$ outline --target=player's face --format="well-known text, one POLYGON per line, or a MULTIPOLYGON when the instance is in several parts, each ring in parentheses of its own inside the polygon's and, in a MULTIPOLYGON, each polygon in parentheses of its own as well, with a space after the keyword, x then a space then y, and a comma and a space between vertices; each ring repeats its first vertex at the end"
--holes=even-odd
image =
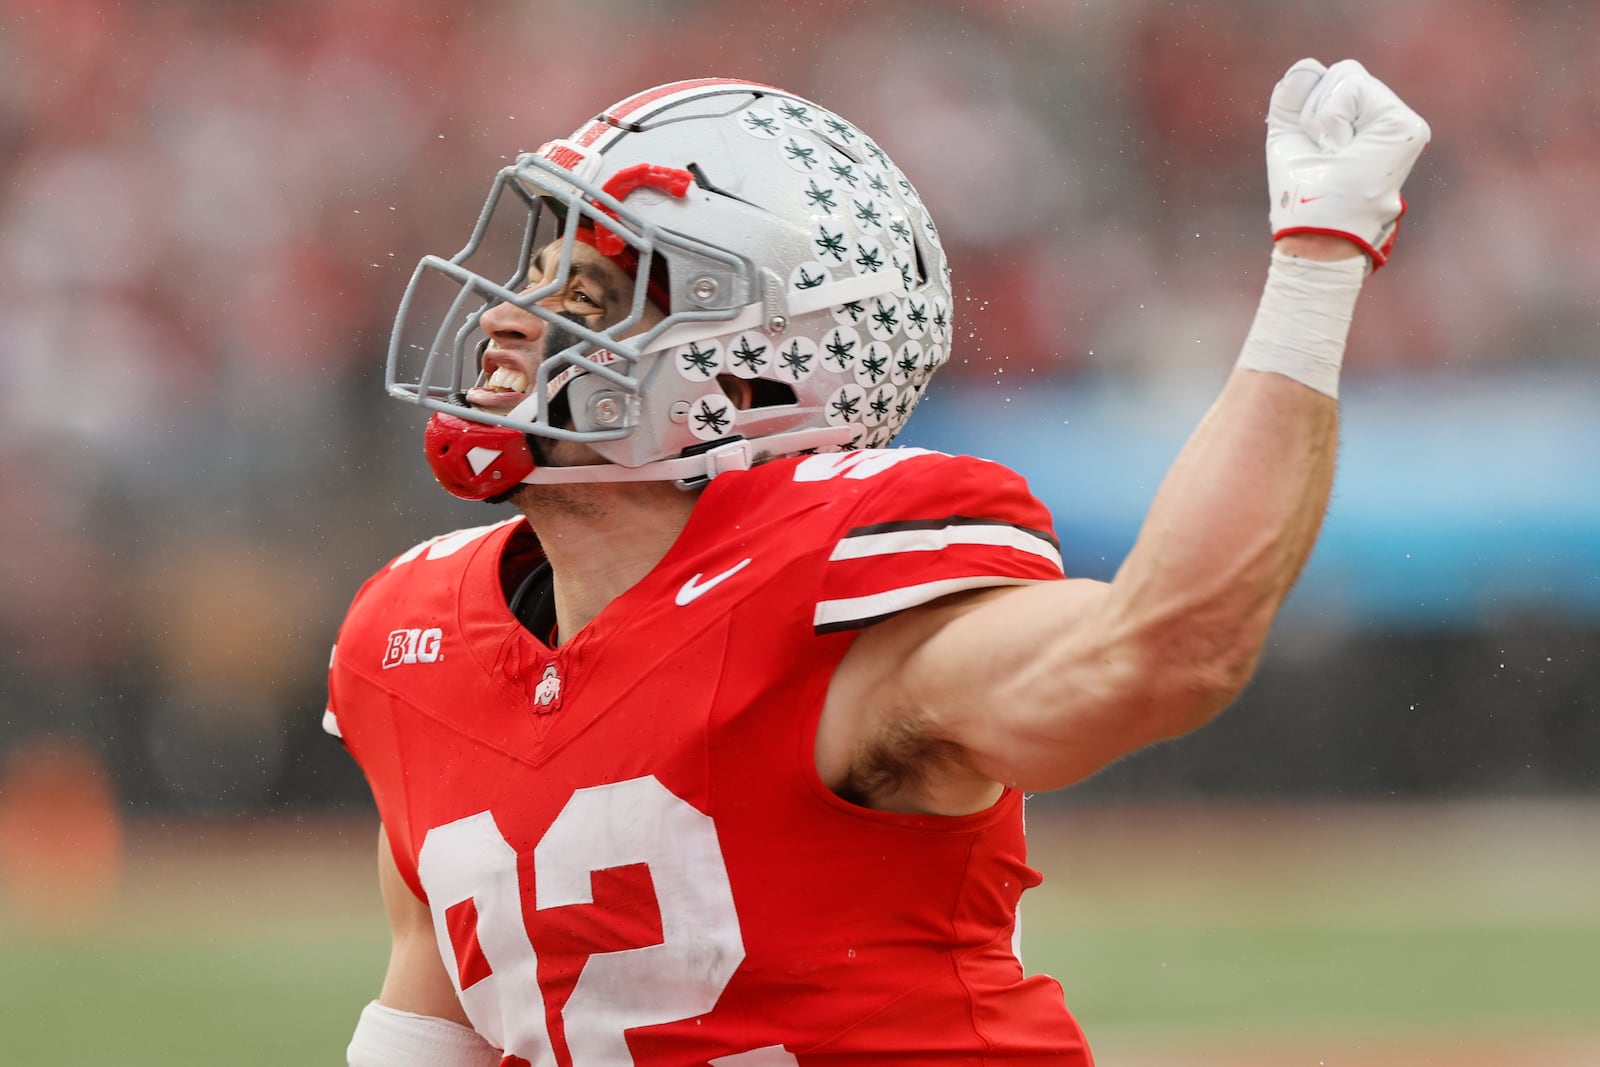
MULTIPOLYGON (((513 304, 499 304, 482 314, 480 326, 490 339, 482 357, 479 383, 466 393, 467 404, 482 410, 505 414, 524 400, 540 361, 574 343, 576 338, 565 330, 513 304)), ((590 246, 580 242, 573 245, 571 268, 565 287, 538 303, 543 307, 597 332, 626 318, 633 300, 634 279, 623 269, 590 246)), ((535 253, 525 293, 550 284, 558 269, 560 243, 554 242, 535 253)), ((647 301, 642 320, 632 332, 643 332, 664 318, 661 309, 647 301)))

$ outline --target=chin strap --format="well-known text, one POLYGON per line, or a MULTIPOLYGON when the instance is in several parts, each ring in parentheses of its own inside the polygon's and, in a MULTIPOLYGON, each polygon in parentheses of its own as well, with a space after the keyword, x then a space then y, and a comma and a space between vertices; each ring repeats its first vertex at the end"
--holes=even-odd
POLYGON ((851 429, 843 425, 799 430, 764 437, 755 442, 737 439, 697 454, 655 461, 633 468, 610 463, 573 466, 538 467, 521 480, 525 484, 608 483, 675 480, 682 488, 695 488, 723 473, 748 469, 767 459, 816 449, 833 448, 850 441, 851 429))
POLYGON ((748 469, 766 459, 813 450, 831 449, 848 443, 853 433, 848 425, 808 428, 763 437, 756 441, 736 438, 694 454, 660 460, 633 467, 609 463, 538 468, 523 432, 480 423, 437 412, 430 420, 423 439, 430 468, 443 489, 464 500, 485 500, 505 493, 518 484, 564 484, 674 481, 682 488, 693 489, 726 472, 748 469))

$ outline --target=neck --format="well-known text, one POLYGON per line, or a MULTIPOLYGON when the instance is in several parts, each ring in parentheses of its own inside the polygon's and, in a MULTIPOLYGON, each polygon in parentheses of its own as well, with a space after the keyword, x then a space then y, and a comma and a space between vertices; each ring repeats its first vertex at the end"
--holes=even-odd
POLYGON ((659 563, 684 528, 697 497, 666 483, 527 486, 514 500, 519 509, 529 521, 551 565, 558 632, 563 644, 592 620, 607 605, 638 582, 659 563))

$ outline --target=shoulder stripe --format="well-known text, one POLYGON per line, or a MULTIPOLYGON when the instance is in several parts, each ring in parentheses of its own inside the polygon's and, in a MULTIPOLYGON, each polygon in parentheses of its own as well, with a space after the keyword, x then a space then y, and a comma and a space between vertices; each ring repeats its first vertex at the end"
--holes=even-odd
POLYGON ((432 538, 413 547, 394 559, 388 569, 395 569, 416 559, 425 553, 428 560, 435 560, 449 557, 474 541, 508 525, 523 521, 520 515, 491 524, 459 530, 432 538))
POLYGON ((977 545, 1010 548, 1046 559, 1059 568, 1063 567, 1058 542, 1049 533, 1010 523, 962 516, 949 516, 940 519, 896 521, 855 528, 837 543, 829 557, 830 561, 849 560, 907 552, 940 551, 955 545, 977 545))
POLYGON ((874 595, 818 602, 814 614, 814 633, 821 634, 867 626, 910 608, 924 604, 953 593, 976 588, 1029 584, 1038 580, 999 575, 982 575, 947 579, 907 586, 874 595))

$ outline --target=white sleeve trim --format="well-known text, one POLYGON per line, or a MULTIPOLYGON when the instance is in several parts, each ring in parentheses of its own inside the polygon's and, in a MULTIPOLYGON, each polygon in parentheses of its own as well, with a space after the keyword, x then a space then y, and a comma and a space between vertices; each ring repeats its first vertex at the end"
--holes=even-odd
POLYGON ((994 575, 947 579, 908 586, 868 596, 822 601, 817 604, 814 614, 814 626, 817 630, 840 629, 877 620, 956 592, 977 588, 1030 584, 1038 579, 994 575))
POLYGON ((326 733, 342 740, 342 733, 337 718, 331 709, 325 709, 322 721, 322 727, 326 733))
POLYGON ((972 524, 968 523, 927 529, 912 529, 847 536, 836 543, 829 561, 859 559, 905 552, 939 551, 955 545, 980 545, 1014 549, 1049 560, 1059 568, 1063 565, 1059 551, 1046 540, 1031 532, 1009 524, 972 524))

